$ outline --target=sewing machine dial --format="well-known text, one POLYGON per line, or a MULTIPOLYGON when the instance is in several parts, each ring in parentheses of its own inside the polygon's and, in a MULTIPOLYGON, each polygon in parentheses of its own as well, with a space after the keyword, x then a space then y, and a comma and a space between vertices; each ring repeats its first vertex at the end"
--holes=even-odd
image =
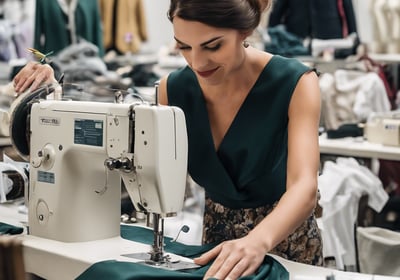
POLYGON ((32 166, 36 168, 41 167, 46 170, 48 170, 52 168, 54 164, 55 158, 55 149, 52 144, 47 144, 39 151, 38 151, 36 156, 32 158, 31 162, 32 166))
POLYGON ((43 225, 47 224, 49 218, 50 212, 47 203, 43 200, 40 199, 37 204, 36 209, 36 216, 39 223, 39 224, 43 225))

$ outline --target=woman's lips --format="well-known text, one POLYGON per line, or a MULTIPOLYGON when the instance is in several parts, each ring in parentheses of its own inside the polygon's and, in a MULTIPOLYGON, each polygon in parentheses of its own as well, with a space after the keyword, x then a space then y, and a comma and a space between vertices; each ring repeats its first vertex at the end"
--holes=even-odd
POLYGON ((216 69, 205 71, 197 71, 197 72, 200 76, 205 78, 210 76, 215 72, 216 72, 218 68, 214 68, 216 69))

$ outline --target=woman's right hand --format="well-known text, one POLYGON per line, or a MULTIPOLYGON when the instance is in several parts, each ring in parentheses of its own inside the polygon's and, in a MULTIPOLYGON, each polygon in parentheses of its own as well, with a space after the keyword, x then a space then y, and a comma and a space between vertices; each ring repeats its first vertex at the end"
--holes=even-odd
POLYGON ((54 76, 54 71, 51 66, 47 64, 43 64, 36 62, 31 61, 26 64, 17 74, 13 79, 13 83, 15 92, 19 94, 25 92, 28 88, 31 92, 35 90, 44 84, 49 83, 53 83, 57 82, 54 76))

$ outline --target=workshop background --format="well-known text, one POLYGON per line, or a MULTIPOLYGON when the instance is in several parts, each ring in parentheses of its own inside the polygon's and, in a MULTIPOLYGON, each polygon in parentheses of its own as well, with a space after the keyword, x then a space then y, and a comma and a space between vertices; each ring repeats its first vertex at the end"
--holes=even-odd
MULTIPOLYGON (((271 11, 264 15, 262 23, 250 38, 250 43, 255 47, 287 57, 295 57, 319 71, 322 105, 320 129, 320 141, 351 141, 357 145, 372 144, 381 146, 374 155, 359 153, 325 152, 321 143, 321 162, 319 188, 321 196, 317 208, 324 241, 325 265, 342 270, 400 276, 400 197, 400 72, 400 0, 275 0, 271 11), (391 148, 389 157, 379 151, 387 147, 391 148)), ((35 48, 47 56, 56 72, 57 78, 63 76, 63 95, 74 100, 115 102, 115 90, 121 90, 125 103, 139 97, 149 101, 154 99, 156 81, 166 74, 185 65, 185 61, 174 48, 172 26, 166 17, 169 0, 0 0, 0 113, 1 179, 0 203, 23 203, 24 192, 20 178, 29 168, 11 144, 9 128, 11 111, 15 97, 11 81, 15 74, 30 60, 35 59, 27 48, 35 48)), ((188 177, 185 208, 176 218, 166 219, 166 235, 173 237, 179 235, 179 241, 186 244, 200 244, 204 195, 201 188, 188 177), (185 224, 191 229, 185 233, 179 233, 185 224)), ((145 218, 135 211, 125 190, 122 189, 121 222, 131 223, 145 218)))

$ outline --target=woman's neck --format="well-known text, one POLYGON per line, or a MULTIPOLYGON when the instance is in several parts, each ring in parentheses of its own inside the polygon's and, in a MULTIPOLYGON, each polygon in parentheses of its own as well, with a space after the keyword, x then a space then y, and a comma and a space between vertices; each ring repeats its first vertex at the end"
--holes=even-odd
POLYGON ((245 50, 247 53, 242 63, 237 66, 236 70, 234 70, 220 83, 216 85, 204 85, 200 83, 204 95, 206 99, 211 100, 215 98, 221 98, 221 94, 225 98, 232 95, 236 95, 241 92, 242 93, 247 94, 251 89, 253 87, 259 76, 272 56, 253 48, 245 50))

